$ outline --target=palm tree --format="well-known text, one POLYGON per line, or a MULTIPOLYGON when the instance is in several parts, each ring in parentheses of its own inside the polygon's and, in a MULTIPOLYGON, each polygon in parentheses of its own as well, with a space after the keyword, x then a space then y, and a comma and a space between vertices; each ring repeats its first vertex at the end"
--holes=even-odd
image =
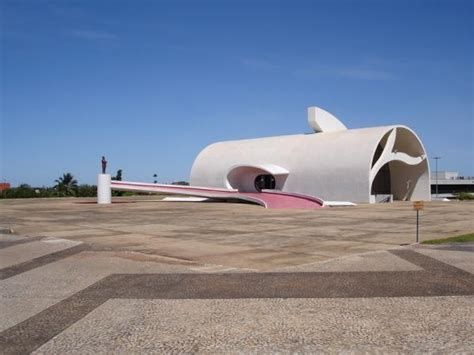
POLYGON ((61 195, 66 196, 74 196, 76 192, 78 187, 78 183, 77 181, 71 173, 67 173, 60 177, 54 181, 58 184, 55 187, 61 195))

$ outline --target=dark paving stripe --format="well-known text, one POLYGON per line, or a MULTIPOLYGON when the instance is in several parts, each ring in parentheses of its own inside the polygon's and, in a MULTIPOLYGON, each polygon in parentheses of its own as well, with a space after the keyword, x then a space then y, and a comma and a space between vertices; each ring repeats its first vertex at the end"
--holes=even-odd
POLYGON ((431 296, 474 295, 474 275, 410 250, 395 250, 394 254, 426 269, 422 271, 390 272, 339 272, 265 273, 203 274, 117 274, 111 275, 34 316, 0 333, 0 349, 7 354, 27 353, 33 351, 70 326, 81 319, 110 298, 139 299, 232 299, 255 298, 333 298, 431 296))
POLYGON ((456 244, 452 244, 440 246, 435 249, 439 249, 453 251, 473 252, 474 252, 474 243, 470 242, 472 243, 466 244, 468 243, 456 244))
POLYGON ((23 354, 30 353, 73 324, 98 307, 108 299, 104 297, 87 297, 88 288, 52 306, 32 317, 0 333, 0 354, 23 354))
POLYGON ((394 250, 389 250, 389 252, 405 260, 426 270, 433 272, 439 272, 447 274, 455 274, 459 276, 470 277, 474 277, 470 273, 464 270, 460 269, 448 264, 433 258, 413 251, 400 249, 394 250))
POLYGON ((0 270, 0 280, 3 280, 44 265, 60 260, 83 251, 88 250, 89 246, 85 244, 81 244, 76 246, 63 250, 43 256, 25 262, 1 269, 0 270))
POLYGON ((133 275, 114 275, 104 285, 104 290, 111 298, 190 299, 231 299, 254 298, 350 298, 373 297, 402 297, 456 295, 467 295, 474 294, 473 280, 463 280, 451 277, 437 277, 424 271, 412 272, 383 272, 365 273, 359 272, 337 273, 294 273, 236 274, 200 274, 196 275, 184 274, 158 275, 149 274, 133 275))
POLYGON ((14 240, 0 241, 0 249, 7 248, 15 245, 27 243, 31 242, 38 241, 44 238, 43 236, 38 236, 36 237, 29 237, 16 240, 14 240))

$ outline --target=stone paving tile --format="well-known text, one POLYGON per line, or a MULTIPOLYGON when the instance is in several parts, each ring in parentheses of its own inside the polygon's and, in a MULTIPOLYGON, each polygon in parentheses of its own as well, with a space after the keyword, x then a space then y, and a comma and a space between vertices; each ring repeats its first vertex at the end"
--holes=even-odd
POLYGON ((75 239, 76 238, 88 238, 93 237, 106 236, 120 234, 120 232, 103 229, 90 228, 88 229, 76 229, 67 231, 61 230, 63 231, 53 231, 47 232, 48 237, 75 239))
POLYGON ((100 237, 101 246, 106 247, 110 245, 116 248, 120 246, 129 250, 144 250, 143 245, 148 249, 157 251, 157 254, 172 257, 180 258, 188 260, 197 260, 205 256, 213 257, 217 255, 239 252, 248 250, 249 248, 245 246, 236 246, 209 244, 204 242, 192 240, 182 240, 174 238, 165 238, 140 234, 128 234, 124 235, 120 235, 104 237, 100 237))
POLYGON ((31 216, 27 219, 31 222, 54 222, 56 219, 49 216, 31 216))
POLYGON ((13 234, 6 235, 4 234, 0 234, 0 249, 11 247, 15 245, 28 243, 41 240, 42 239, 47 238, 42 236, 30 237, 20 236, 13 234))
POLYGON ((14 231, 19 231, 20 234, 25 235, 31 235, 35 236, 40 235, 48 236, 48 232, 69 231, 80 230, 81 227, 74 225, 68 224, 68 222, 60 223, 53 222, 49 223, 45 223, 37 224, 27 220, 21 222, 24 222, 20 224, 14 223, 8 224, 14 231))
POLYGON ((318 299, 175 300, 109 300, 63 332, 39 348, 34 354, 65 353, 77 354, 88 353, 169 353, 173 352, 188 353, 269 353, 366 351, 373 352, 439 352, 446 353, 461 352, 468 353, 474 351, 472 297, 432 297, 426 298, 318 299))
POLYGON ((21 236, 15 234, 7 233, 9 234, 4 233, 0 233, 0 241, 19 241, 17 240, 27 239, 27 237, 21 236))
POLYGON ((250 268, 262 271, 266 271, 274 269, 277 266, 290 266, 322 261, 331 258, 327 256, 288 252, 279 250, 257 249, 246 250, 211 256, 207 255, 201 258, 197 257, 196 260, 203 263, 208 262, 221 265, 242 268, 250 268))
MULTIPOLYGON (((7 353, 23 353, 33 351, 77 322, 109 299, 178 299, 182 300, 199 299, 243 299, 247 300, 258 298, 273 299, 277 298, 291 299, 300 298, 311 299, 315 298, 342 299, 352 296, 358 298, 393 295, 399 298, 408 295, 413 297, 420 296, 463 295, 473 295, 472 280, 468 281, 465 276, 460 278, 447 267, 448 273, 442 276, 442 271, 447 265, 434 262, 435 269, 439 267, 440 271, 430 275, 423 272, 367 273, 351 273, 350 278, 347 273, 305 273, 259 274, 251 273, 229 274, 162 274, 112 275, 58 303, 30 318, 0 333, 0 347, 7 353)), ((419 261, 427 266, 434 263, 430 258, 413 255, 412 259, 419 261)), ((472 314, 462 313, 470 321, 472 314)), ((459 318, 450 318, 450 324, 455 320, 459 323, 459 318)), ((112 318, 117 316, 113 313, 109 313, 112 318)))
MULTIPOLYGON (((315 211, 266 210, 258 206, 242 204, 208 203, 202 204, 157 202, 154 197, 135 197, 132 203, 103 206, 76 203, 82 199, 56 199, 25 201, 0 201, 0 227, 35 236, 58 236, 88 243, 92 250, 60 259, 49 254, 35 258, 26 247, 27 260, 1 270, 15 272, 0 282, 0 341, 6 354, 13 348, 24 354, 44 345, 39 351, 51 353, 120 352, 174 351, 203 352, 301 352, 333 351, 472 352, 472 314, 472 297, 460 296, 474 294, 471 255, 461 250, 425 251, 424 247, 405 252, 406 248, 385 252, 360 252, 385 250, 414 240, 414 214, 410 203, 396 203, 388 205, 363 205, 352 208, 332 208, 315 211), (172 317, 165 327, 157 329, 156 317, 164 321, 172 317), (222 329, 208 322, 209 318, 222 325, 222 329), (100 311, 107 315, 99 320, 100 311), (429 255, 447 263, 438 262, 429 255)), ((445 237, 474 231, 474 203, 450 203, 430 202, 422 213, 421 238, 445 237)), ((14 251, 19 245, 4 248, 0 251, 14 251)))
POLYGON ((419 253, 435 258, 443 262, 454 266, 458 268, 474 274, 474 251, 458 250, 458 251, 442 249, 421 248, 417 248, 413 250, 415 250, 419 253))
POLYGON ((335 258, 336 257, 358 254, 371 251, 376 251, 382 249, 388 249, 395 248, 393 244, 374 243, 339 240, 335 241, 327 240, 315 240, 315 241, 299 245, 291 245, 286 247, 282 247, 283 250, 293 252, 302 252, 309 255, 318 255, 335 258))
MULTIPOLYGON (((163 270, 178 271, 177 266, 168 265, 164 269, 160 259, 156 264, 159 274, 149 273, 155 271, 146 263, 140 262, 131 264, 138 268, 137 274, 128 274, 134 268, 126 258, 113 266, 115 272, 119 271, 118 265, 125 268, 127 274, 113 274, 92 284, 93 277, 104 276, 93 273, 105 271, 108 267, 101 267, 102 253, 85 253, 86 261, 83 253, 21 274, 1 282, 3 313, 7 314, 6 320, 2 324, 4 330, 0 335, 0 343, 6 353, 27 352, 33 350, 78 321, 110 298, 163 298, 196 299, 271 298, 327 297, 404 296, 474 294, 472 275, 461 270, 409 250, 392 250, 391 253, 423 269, 422 271, 369 272, 269 273, 234 273, 239 270, 226 270, 232 273, 221 274, 219 268, 214 270, 215 274, 209 274, 163 273, 163 270), (23 296, 17 293, 9 295, 31 282, 33 289, 25 289, 23 296), (76 284, 80 276, 87 276, 82 285, 76 284), (70 262, 78 262, 81 264, 68 267, 64 267, 70 262), (64 280, 64 285, 57 281, 66 276, 71 278, 64 280), (44 284, 56 286, 50 289, 44 290, 44 284), (77 285, 82 291, 72 293, 77 285), (84 265, 91 266, 91 270, 84 270, 84 265), (45 275, 51 279, 44 279, 45 275), (16 287, 14 281, 19 282, 16 287)), ((212 266, 208 266, 208 271, 212 273, 212 266)), ((111 266, 109 261, 106 265, 111 266)))
MULTIPOLYGON (((209 246, 209 255, 212 255, 212 249, 222 245, 261 249, 278 249, 282 252, 302 252, 302 246, 308 249, 305 253, 316 255, 338 256, 370 250, 386 250, 387 246, 412 243, 414 238, 414 214, 410 203, 398 203, 382 205, 362 205, 350 208, 329 208, 316 211, 286 210, 267 210, 255 205, 216 203, 174 203, 158 202, 156 197, 122 198, 117 200, 137 202, 101 206, 90 204, 78 204, 82 199, 41 199, 33 201, 0 201, 0 225, 17 228, 19 233, 34 233, 42 235, 51 235, 85 241, 95 248, 147 250, 160 254, 160 243, 145 236, 149 235, 204 243, 209 246), (314 238, 354 243, 354 247, 322 246, 314 238), (119 234, 135 235, 127 244, 120 238, 102 238, 110 232, 99 232, 99 230, 115 231, 119 234), (366 248, 360 248, 359 243, 372 244, 366 248), (136 234, 143 234, 142 240, 136 234), (60 214, 61 219, 53 219, 60 214)), ((429 202, 422 214, 421 234, 423 239, 460 234, 474 230, 474 220, 468 217, 474 215, 474 203, 455 202, 451 203, 429 202)))
MULTIPOLYGON (((170 224, 161 224, 155 223, 153 224, 134 224, 125 226, 121 226, 119 230, 122 231, 132 233, 140 233, 145 234, 160 235, 161 232, 177 232, 184 231, 190 229, 189 227, 170 224)), ((113 229, 113 227, 110 228, 113 229)))
POLYGON ((296 235, 301 238, 308 237, 322 237, 329 238, 337 236, 342 236, 342 232, 340 230, 340 226, 310 226, 312 227, 305 226, 307 227, 291 228, 275 231, 276 234, 285 235, 296 235))
POLYGON ((59 251, 70 248, 79 244, 81 244, 81 242, 72 241, 63 239, 62 240, 54 239, 42 239, 44 240, 19 244, 6 248, 0 250, 0 268, 5 268, 16 264, 59 251))
POLYGON ((17 275, 34 269, 57 261, 66 258, 70 256, 81 252, 89 248, 87 245, 80 243, 80 244, 61 250, 54 252, 25 261, 21 262, 5 268, 0 269, 0 280, 4 280, 13 277, 17 275))
POLYGON ((375 252, 370 252, 363 254, 346 256, 321 262, 309 263, 310 264, 279 268, 274 271, 303 272, 366 272, 389 271, 419 271, 424 270, 420 267, 403 259, 402 259, 391 253, 386 251, 379 251, 375 252))
POLYGON ((154 261, 152 257, 147 258, 143 255, 123 255, 110 253, 84 252, 83 253, 42 266, 7 279, 0 282, 0 332, 28 318, 91 285, 109 275, 122 272, 142 274, 146 273, 193 272, 183 265, 173 265, 162 259, 154 261))
POLYGON ((225 231, 234 232, 232 231, 241 232, 248 232, 249 228, 254 232, 267 231, 276 231, 284 229, 296 228, 296 225, 287 224, 283 226, 278 224, 261 222, 257 224, 253 223, 245 223, 245 221, 241 221, 240 223, 231 225, 211 226, 211 229, 217 231, 221 231, 219 232, 225 231))
MULTIPOLYGON (((474 231, 474 221, 473 223, 474 213, 471 216, 463 220, 454 221, 452 220, 441 220, 437 223, 443 223, 443 230, 453 233, 464 234, 462 231, 474 231)), ((423 224, 422 229, 430 236, 429 240, 430 239, 444 238, 445 236, 436 225, 430 224, 423 224)))
POLYGON ((287 236, 274 232, 263 232, 239 234, 226 234, 221 231, 219 236, 214 234, 206 238, 208 240, 218 240, 220 244, 227 245, 247 246, 254 248, 266 248, 273 249, 286 246, 293 245, 298 242, 303 242, 298 240, 296 235, 287 236))

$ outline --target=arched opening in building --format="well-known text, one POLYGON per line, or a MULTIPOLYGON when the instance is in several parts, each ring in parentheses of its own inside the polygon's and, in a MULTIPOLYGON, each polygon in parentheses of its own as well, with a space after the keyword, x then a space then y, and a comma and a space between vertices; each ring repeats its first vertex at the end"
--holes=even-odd
POLYGON ((372 188, 371 195, 387 195, 391 194, 391 180, 390 165, 391 164, 387 163, 380 169, 375 178, 372 184, 372 188))
POLYGON ((226 184, 227 188, 236 189, 242 192, 258 192, 267 189, 283 190, 284 185, 288 175, 288 171, 281 167, 269 164, 258 166, 254 166, 244 165, 236 166, 229 171, 226 178, 226 184))
POLYGON ((256 177, 254 181, 255 189, 259 192, 266 189, 275 189, 276 185, 276 181, 274 176, 270 174, 261 174, 256 177))
POLYGON ((429 168, 425 153, 421 143, 414 133, 408 129, 403 127, 398 127, 391 130, 384 135, 380 141, 374 153, 372 160, 372 170, 376 174, 371 182, 371 201, 376 202, 382 202, 392 200, 413 200, 411 199, 429 198, 429 194, 426 190, 427 182, 429 183, 429 168))

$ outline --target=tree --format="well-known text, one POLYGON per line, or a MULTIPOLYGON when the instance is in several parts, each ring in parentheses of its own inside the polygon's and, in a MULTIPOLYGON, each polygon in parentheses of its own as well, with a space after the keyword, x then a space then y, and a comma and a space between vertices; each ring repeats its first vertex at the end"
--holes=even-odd
POLYGON ((96 197, 97 195, 97 186, 93 185, 83 184, 78 186, 76 194, 77 197, 96 197))
POLYGON ((186 181, 175 181, 177 182, 172 182, 172 185, 182 185, 187 186, 190 184, 186 181))
MULTIPOLYGON (((112 180, 121 181, 122 181, 122 169, 118 169, 120 170, 117 170, 116 176, 112 177, 112 180)), ((112 191, 112 195, 115 196, 122 196, 123 194, 123 192, 121 191, 112 191)))
POLYGON ((122 169, 118 169, 120 170, 117 170, 116 176, 115 176, 110 179, 118 181, 122 181, 122 169))
POLYGON ((1 196, 1 198, 29 198, 38 197, 36 191, 30 185, 26 184, 21 184, 21 185, 15 188, 10 188, 2 191, 1 196))
POLYGON ((78 187, 78 183, 77 181, 71 173, 67 173, 54 181, 58 184, 54 186, 60 194, 60 195, 65 196, 75 196, 78 187))

